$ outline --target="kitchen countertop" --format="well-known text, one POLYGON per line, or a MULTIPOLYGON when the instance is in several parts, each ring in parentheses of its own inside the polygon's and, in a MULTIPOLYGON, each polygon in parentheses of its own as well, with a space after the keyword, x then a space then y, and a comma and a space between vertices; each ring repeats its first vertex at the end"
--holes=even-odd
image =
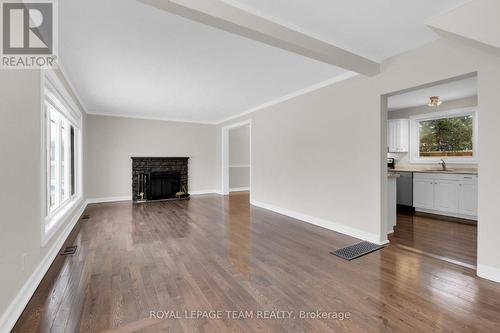
POLYGON ((478 171, 475 169, 455 169, 452 167, 447 170, 437 169, 429 169, 407 168, 402 168, 388 169, 388 173, 401 172, 425 173, 435 173, 456 174, 467 174, 478 175, 478 171))

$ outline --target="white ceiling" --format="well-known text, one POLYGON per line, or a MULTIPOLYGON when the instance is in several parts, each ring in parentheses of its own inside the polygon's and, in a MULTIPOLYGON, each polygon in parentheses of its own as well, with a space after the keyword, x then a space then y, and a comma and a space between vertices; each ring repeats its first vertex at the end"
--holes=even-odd
POLYGON ((438 38, 436 34, 429 28, 425 26, 425 22, 432 17, 445 13, 472 0, 313 0, 224 0, 225 2, 235 4, 256 14, 264 15, 290 27, 295 27, 303 32, 375 61, 379 61, 425 44, 438 38))
POLYGON ((60 58, 87 111, 91 113, 203 122, 215 122, 272 100, 289 93, 345 73, 345 70, 193 22, 140 3, 134 0, 66 0, 60 2, 60 58))
POLYGON ((389 111, 393 111, 408 108, 427 105, 431 96, 439 96, 443 102, 445 102, 468 97, 476 96, 478 92, 477 85, 477 77, 473 77, 464 79, 417 90, 412 91, 402 94, 388 97, 388 107, 389 111))
MULTIPOLYGON (((345 77, 348 71, 188 20, 143 4, 134 0, 65 0, 59 2, 60 59, 88 113, 174 120, 215 123, 310 86, 337 77, 345 77)), ((424 25, 426 19, 466 2, 466 0, 316 0, 313 7, 310 0, 237 0, 240 5, 251 6, 253 11, 277 17, 279 23, 286 22, 288 26, 315 36, 374 60, 380 60, 434 40, 438 36, 424 25)))

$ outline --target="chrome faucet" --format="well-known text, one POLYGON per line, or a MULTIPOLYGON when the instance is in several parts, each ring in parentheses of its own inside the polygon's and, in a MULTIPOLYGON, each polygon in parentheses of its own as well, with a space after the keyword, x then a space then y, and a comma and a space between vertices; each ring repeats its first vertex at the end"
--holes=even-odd
POLYGON ((439 163, 442 167, 442 170, 445 171, 446 171, 447 166, 446 165, 446 161, 445 163, 444 159, 441 159, 439 162, 439 163))

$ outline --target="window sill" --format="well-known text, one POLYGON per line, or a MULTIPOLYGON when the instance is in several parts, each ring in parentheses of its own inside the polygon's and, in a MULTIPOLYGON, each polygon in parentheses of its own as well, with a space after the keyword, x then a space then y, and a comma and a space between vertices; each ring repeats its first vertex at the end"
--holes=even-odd
POLYGON ((83 203, 82 196, 78 196, 67 202, 64 206, 59 208, 56 212, 51 214, 43 219, 42 228, 42 232, 41 247, 45 246, 56 233, 69 219, 71 217, 75 214, 77 210, 83 203))

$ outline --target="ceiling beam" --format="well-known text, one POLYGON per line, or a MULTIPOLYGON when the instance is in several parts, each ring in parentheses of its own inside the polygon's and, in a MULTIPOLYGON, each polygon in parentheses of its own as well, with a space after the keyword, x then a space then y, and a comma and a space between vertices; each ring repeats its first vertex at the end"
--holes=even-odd
POLYGON ((141 2, 200 23, 207 25, 279 48, 310 58, 361 74, 370 76, 380 73, 380 64, 373 61, 338 47, 284 26, 231 5, 219 0, 137 0, 141 2))

